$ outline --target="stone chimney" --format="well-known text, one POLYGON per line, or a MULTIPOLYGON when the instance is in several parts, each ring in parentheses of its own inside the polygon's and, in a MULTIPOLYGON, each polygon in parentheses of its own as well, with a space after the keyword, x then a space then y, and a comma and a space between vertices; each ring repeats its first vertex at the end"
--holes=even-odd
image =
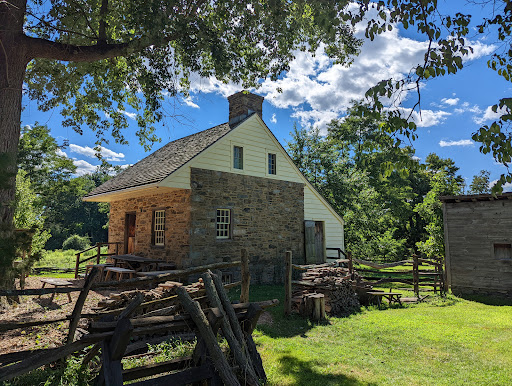
POLYGON ((229 124, 233 125, 239 122, 247 117, 254 112, 258 114, 262 119, 262 104, 264 99, 265 98, 248 92, 241 91, 232 95, 228 97, 229 107, 229 124))

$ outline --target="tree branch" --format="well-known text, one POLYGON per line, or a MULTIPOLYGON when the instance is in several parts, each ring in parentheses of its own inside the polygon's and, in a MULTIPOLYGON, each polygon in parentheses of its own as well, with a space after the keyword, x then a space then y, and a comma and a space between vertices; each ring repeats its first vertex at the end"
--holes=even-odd
POLYGON ((107 28, 106 18, 108 10, 108 0, 102 0, 100 12, 99 30, 98 33, 98 40, 97 44, 100 45, 106 45, 107 43, 106 27, 107 28))
POLYGON ((80 46, 51 41, 46 39, 24 36, 25 43, 28 48, 28 54, 30 59, 39 58, 43 58, 63 61, 86 62, 90 62, 122 56, 126 56, 140 51, 152 45, 160 46, 170 41, 174 40, 177 36, 172 35, 163 39, 153 40, 147 37, 143 38, 135 39, 125 43, 84 46, 80 46))

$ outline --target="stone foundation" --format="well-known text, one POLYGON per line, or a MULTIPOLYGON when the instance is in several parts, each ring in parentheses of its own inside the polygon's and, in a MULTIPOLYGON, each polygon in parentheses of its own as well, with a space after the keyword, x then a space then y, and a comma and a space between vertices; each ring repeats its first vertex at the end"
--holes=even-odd
MULTIPOLYGON (((304 184, 236 174, 191 168, 191 185, 192 189, 190 201, 191 213, 190 246, 190 260, 182 265, 195 266, 239 259, 241 248, 247 248, 250 260, 251 283, 280 283, 284 281, 284 258, 286 250, 292 250, 295 261, 303 261, 304 184), (231 239, 216 239, 216 209, 231 209, 231 239)), ((232 279, 238 280, 238 269, 232 279)))
POLYGON ((190 190, 177 190, 169 193, 150 195, 112 202, 110 206, 109 233, 109 242, 122 242, 118 253, 125 253, 125 219, 127 213, 136 213, 135 249, 134 254, 141 256, 161 259, 168 262, 174 262, 181 268, 183 261, 188 261, 189 247, 190 212, 190 190), (152 220, 153 210, 165 209, 165 246, 161 247, 152 245, 152 220))

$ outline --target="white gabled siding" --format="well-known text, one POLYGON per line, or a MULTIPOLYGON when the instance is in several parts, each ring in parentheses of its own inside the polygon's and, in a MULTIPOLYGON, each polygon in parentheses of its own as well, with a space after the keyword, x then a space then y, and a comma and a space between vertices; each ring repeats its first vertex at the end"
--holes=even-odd
POLYGON ((304 183, 302 177, 298 174, 291 161, 281 152, 281 148, 266 131, 266 129, 258 119, 250 119, 229 133, 203 152, 191 160, 182 168, 178 170, 165 179, 160 185, 190 189, 190 167, 243 174, 252 176, 304 183), (233 146, 240 146, 244 148, 243 170, 233 169, 233 146), (276 154, 277 175, 267 175, 268 163, 267 155, 270 151, 276 154))
MULTIPOLYGON (((273 136, 269 134, 264 123, 255 115, 246 121, 194 158, 181 168, 162 181, 161 186, 190 189, 190 168, 196 168, 243 174, 258 177, 305 183, 304 192, 304 215, 306 220, 325 221, 325 227, 326 247, 338 247, 344 249, 343 223, 339 216, 335 215, 332 209, 309 185, 288 156, 284 152, 273 136), (243 170, 233 169, 233 146, 242 146, 244 150, 243 170), (267 153, 276 153, 277 174, 272 176, 267 173, 268 165, 267 153)), ((328 252, 328 256, 334 256, 335 252, 328 252)))

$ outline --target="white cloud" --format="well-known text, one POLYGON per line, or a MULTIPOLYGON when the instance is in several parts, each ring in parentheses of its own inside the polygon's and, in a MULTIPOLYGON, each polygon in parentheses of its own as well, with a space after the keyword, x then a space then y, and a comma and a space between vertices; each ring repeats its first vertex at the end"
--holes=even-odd
MULTIPOLYGON (((74 144, 70 144, 69 147, 71 152, 79 154, 91 158, 96 158, 96 150, 88 146, 81 146, 74 144)), ((107 161, 118 162, 124 160, 125 156, 123 153, 117 153, 105 147, 101 147, 100 153, 107 161)))
POLYGON ((448 105, 453 106, 457 105, 460 99, 458 98, 445 98, 441 99, 441 101, 443 104, 447 104, 448 105))
POLYGON ((187 98, 183 100, 186 105, 193 108, 199 109, 201 107, 195 103, 194 103, 192 98, 190 97, 187 98))
MULTIPOLYGON (((350 67, 333 63, 324 52, 324 47, 320 46, 313 56, 307 52, 295 52, 295 58, 290 64, 289 70, 276 81, 264 80, 257 92, 265 97, 266 101, 278 108, 292 108, 295 117, 300 119, 302 124, 311 124, 323 128, 331 119, 343 116, 354 100, 363 99, 366 91, 383 79, 404 79, 411 69, 423 62, 428 45, 428 41, 419 41, 399 35, 399 28, 377 35, 373 41, 364 38, 364 23, 359 23, 356 27, 356 36, 365 40, 360 55, 356 57, 350 67), (278 92, 278 88, 283 92, 278 92)), ((191 92, 215 92, 228 97, 242 88, 235 83, 224 83, 215 79, 204 79, 196 75, 191 77, 191 92)), ((415 113, 415 120, 419 127, 428 127, 442 122, 450 113, 442 111, 423 110, 421 116, 415 113)), ((464 57, 465 61, 474 60, 493 51, 496 47, 479 42, 468 42, 474 47, 474 52, 464 57)), ((444 98, 443 106, 457 106, 459 98, 444 98)), ((402 102, 407 96, 407 91, 401 97, 402 102)))
POLYGON ((416 156, 412 156, 411 159, 416 161, 420 161, 422 159, 420 157, 416 156))
MULTIPOLYGON (((415 111, 412 112, 411 119, 415 122, 418 127, 430 127, 435 126, 442 123, 451 113, 441 110, 436 111, 424 109, 422 109, 421 112, 415 111)), ((407 108, 400 108, 401 116, 406 119, 411 113, 411 109, 407 108)))
POLYGON ((75 174, 76 175, 80 176, 86 174, 92 173, 96 171, 97 166, 91 164, 86 161, 82 160, 73 160, 74 165, 77 167, 75 174))
POLYGON ((472 140, 466 139, 461 139, 463 140, 453 141, 448 141, 442 140, 438 143, 441 147, 460 146, 474 146, 474 142, 472 140))
POLYGON ((59 148, 56 150, 56 154, 59 156, 64 157, 68 157, 66 153, 59 148))
MULTIPOLYGON (((505 183, 503 186, 503 192, 512 192, 512 183, 505 183)), ((497 179, 492 181, 489 183, 489 187, 491 190, 493 186, 494 187, 498 181, 497 179)))
POLYGON ((129 118, 133 120, 136 120, 137 116, 137 113, 133 113, 122 110, 119 110, 121 113, 125 115, 129 118))
POLYGON ((492 111, 492 106, 488 106, 482 116, 475 116, 473 119, 474 122, 480 125, 482 125, 487 122, 493 120, 493 121, 499 119, 501 115, 505 114, 507 111, 506 107, 497 110, 497 112, 492 111))
POLYGON ((275 124, 276 122, 277 124, 277 121, 276 114, 274 113, 271 118, 270 121, 275 124))

